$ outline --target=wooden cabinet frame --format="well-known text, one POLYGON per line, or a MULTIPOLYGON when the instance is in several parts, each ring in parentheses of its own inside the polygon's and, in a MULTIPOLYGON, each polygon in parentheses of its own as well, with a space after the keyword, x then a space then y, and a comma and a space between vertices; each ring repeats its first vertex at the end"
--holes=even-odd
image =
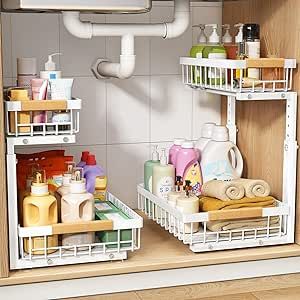
MULTIPOLYGON (((142 250, 120 265, 105 263, 56 267, 45 269, 26 271, 16 271, 9 273, 7 243, 7 211, 6 188, 5 157, 4 120, 2 92, 2 74, 0 80, 0 131, 0 218, 1 222, 0 231, 0 278, 0 285, 16 284, 107 275, 180 268, 265 259, 295 256, 300 256, 300 245, 292 245, 207 253, 198 255, 191 253, 184 245, 174 244, 174 247, 168 246, 175 242, 168 234, 157 227, 153 227, 149 230, 145 229, 143 235, 142 250), (153 258, 151 248, 156 245, 162 246, 159 250, 168 252, 165 257, 153 258), (165 244, 161 243, 157 235, 162 235, 165 244)), ((238 144, 246 158, 246 171, 249 176, 261 177, 269 180, 276 194, 281 195, 282 172, 276 172, 282 169, 282 149, 276 145, 283 144, 285 121, 285 104, 277 101, 273 103, 266 103, 262 102, 237 103, 237 124, 240 131, 238 135, 238 144), (270 152, 264 153, 263 149, 267 142, 272 147, 270 152), (267 161, 268 168, 259 168, 267 161), (267 129, 263 134, 261 127, 267 129)), ((300 37, 298 29, 298 17, 300 13, 300 0, 241 0, 239 1, 225 1, 223 9, 223 23, 234 24, 238 22, 256 22, 261 24, 262 32, 271 31, 276 37, 274 41, 274 47, 279 49, 281 57, 294 58, 300 58, 300 54, 298 50, 300 42, 300 37)), ((300 91, 300 74, 296 72, 294 91, 300 91)), ((300 221, 298 217, 296 232, 296 240, 300 244, 300 221)), ((223 105, 222 115, 226 115, 226 106, 223 105)), ((300 132, 298 132, 298 140, 300 140, 300 132)), ((300 214, 300 204, 297 212, 300 214)))

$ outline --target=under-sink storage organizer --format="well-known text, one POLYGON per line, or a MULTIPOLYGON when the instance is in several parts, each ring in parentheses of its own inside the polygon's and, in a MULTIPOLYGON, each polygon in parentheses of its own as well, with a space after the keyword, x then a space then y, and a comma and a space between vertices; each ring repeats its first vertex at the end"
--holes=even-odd
POLYGON ((191 87, 196 88, 211 89, 222 92, 264 92, 289 91, 292 89, 293 71, 296 67, 296 59, 284 59, 280 58, 274 59, 249 59, 241 60, 219 59, 207 59, 197 58, 183 57, 179 60, 182 67, 182 77, 183 83, 191 87), (262 79, 258 80, 245 77, 245 71, 250 68, 260 70, 260 76, 262 79))
POLYGON ((47 226, 35 227, 18 227, 19 242, 20 250, 20 257, 18 261, 18 267, 26 268, 61 265, 90 262, 121 260, 127 259, 127 252, 136 250, 140 248, 140 232, 143 225, 143 221, 141 217, 111 194, 107 192, 106 200, 111 202, 129 218, 125 220, 100 220, 78 223, 61 223, 47 226), (87 232, 98 232, 103 231, 109 232, 114 235, 114 240, 109 242, 97 242, 90 244, 86 244, 67 246, 47 247, 47 240, 49 236, 67 234, 87 232), (45 243, 43 248, 32 248, 32 238, 39 238, 45 243), (24 242, 29 243, 29 250, 27 254, 24 250, 24 242), (126 231, 126 235, 122 233, 126 231))
POLYGON ((247 208, 236 210, 202 212, 195 214, 184 214, 175 208, 169 205, 166 200, 158 198, 143 188, 143 185, 138 185, 138 200, 139 208, 146 214, 148 218, 154 221, 185 244, 188 244, 193 252, 200 252, 238 248, 272 245, 288 243, 292 237, 288 235, 287 228, 287 221, 290 214, 290 209, 288 205, 278 201, 276 202, 277 206, 273 208, 247 208), (246 218, 265 218, 266 224, 264 227, 213 232, 207 229, 207 222, 226 220, 239 220, 246 218), (201 225, 199 231, 193 233, 193 229, 200 223, 201 225), (272 218, 279 219, 275 224, 271 223, 272 218))
POLYGON ((226 125, 229 130, 230 140, 236 144, 237 135, 236 118, 236 101, 244 101, 277 100, 286 102, 286 123, 283 150, 283 170, 282 197, 276 203, 276 207, 264 208, 243 208, 236 210, 202 212, 195 214, 184 214, 175 208, 169 205, 167 201, 154 196, 141 185, 137 186, 139 208, 150 218, 185 244, 189 245, 192 252, 198 252, 285 244, 294 243, 295 223, 296 183, 297 153, 298 146, 296 141, 297 93, 291 91, 293 70, 296 66, 296 59, 277 59, 237 60, 207 59, 183 57, 180 61, 182 68, 182 79, 184 84, 192 88, 227 96, 227 121, 226 125), (207 226, 208 222, 227 220, 240 220, 248 218, 264 218, 264 227, 250 228, 246 230, 210 231, 207 226), (242 76, 248 68, 254 68, 259 69, 262 80, 257 81, 242 76), (200 224, 200 229, 193 233, 196 223, 200 224), (238 73, 241 77, 234 79, 238 73), (215 77, 210 76, 215 73, 215 77))
POLYGON ((48 226, 30 227, 20 227, 18 216, 17 162, 16 147, 23 146, 60 145, 76 143, 76 135, 79 131, 79 118, 82 104, 80 99, 76 98, 72 100, 14 101, 5 101, 5 107, 6 111, 7 183, 8 205, 10 269, 21 269, 92 262, 103 261, 123 260, 127 258, 127 252, 136 250, 140 248, 140 237, 143 221, 141 217, 118 199, 108 192, 105 200, 110 202, 122 212, 128 219, 99 220, 79 223, 60 223, 48 226), (84 233, 87 232, 98 232, 97 237, 94 244, 49 247, 48 242, 51 236, 58 236, 59 246, 61 234, 84 233), (67 115, 67 119, 58 120, 60 122, 32 123, 33 114, 40 111, 45 112, 50 121, 55 113, 67 115), (39 239, 39 248, 34 248, 33 239, 39 239), (105 238, 97 238, 105 231, 105 238), (24 124, 24 113, 28 121, 24 124), (23 114, 22 118, 19 114, 23 114))
POLYGON ((80 99, 74 99, 70 100, 46 100, 40 101, 36 100, 20 101, 5 101, 6 111, 6 131, 8 136, 43 136, 50 135, 71 134, 75 134, 79 132, 79 115, 82 103, 80 99), (44 111, 47 116, 47 121, 44 123, 32 123, 32 116, 34 112, 44 111), (52 122, 52 117, 55 113, 59 113, 64 112, 66 117, 59 122, 52 122), (20 122, 20 114, 27 114, 29 122, 28 123, 20 122))

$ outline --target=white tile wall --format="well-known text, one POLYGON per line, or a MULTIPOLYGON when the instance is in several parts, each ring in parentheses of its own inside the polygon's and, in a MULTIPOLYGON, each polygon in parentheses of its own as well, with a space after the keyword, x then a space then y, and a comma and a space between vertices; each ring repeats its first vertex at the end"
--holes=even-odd
MULTIPOLYGON (((135 39, 137 60, 134 76, 127 80, 95 80, 90 71, 91 64, 97 57, 106 57, 112 60, 118 60, 120 51, 120 39, 111 37, 88 40, 81 40, 71 36, 64 28, 60 14, 12 14, 2 13, 4 65, 4 83, 9 85, 14 83, 16 75, 16 58, 23 56, 36 56, 41 70, 48 54, 55 52, 64 53, 57 61, 66 77, 75 77, 73 95, 83 99, 83 109, 81 115, 81 130, 77 138, 77 144, 65 146, 67 153, 73 154, 78 161, 82 150, 89 150, 96 154, 98 163, 107 169, 110 191, 131 206, 136 208, 136 184, 143 180, 143 164, 150 156, 150 145, 158 144, 159 148, 170 147, 175 136, 195 139, 199 137, 201 126, 206 121, 220 122, 220 98, 199 92, 194 92, 181 84, 180 77, 179 57, 187 55, 198 33, 190 27, 182 37, 172 40, 164 40, 160 38, 146 38, 140 37, 135 39)), ((170 1, 155 2, 151 13, 131 16, 121 16, 83 15, 83 19, 91 19, 98 22, 163 22, 171 20, 173 8, 170 1)), ((206 3, 193 3, 191 12, 192 24, 207 23, 221 23, 221 4, 205 2, 206 3)), ((26 152, 30 151, 35 152, 38 148, 26 149, 26 152)))

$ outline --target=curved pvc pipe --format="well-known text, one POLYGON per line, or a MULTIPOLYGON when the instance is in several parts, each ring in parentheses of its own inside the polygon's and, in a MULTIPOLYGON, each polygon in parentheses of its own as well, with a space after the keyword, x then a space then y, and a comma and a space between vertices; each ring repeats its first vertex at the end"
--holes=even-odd
POLYGON ((158 36, 169 39, 177 37, 183 34, 187 29, 189 25, 190 15, 190 0, 174 0, 174 17, 173 22, 156 24, 129 24, 125 23, 103 24, 80 21, 80 12, 63 12, 63 21, 66 28, 71 34, 79 38, 90 39, 94 36, 122 36, 122 48, 120 58, 120 63, 102 62, 98 65, 97 69, 100 76, 110 77, 125 78, 130 77, 133 73, 135 65, 134 44, 134 36, 158 36))
POLYGON ((113 77, 122 79, 126 79, 132 76, 135 68, 136 55, 135 57, 134 53, 134 35, 129 34, 122 36, 121 45, 120 63, 102 62, 96 67, 100 76, 105 77, 113 77))

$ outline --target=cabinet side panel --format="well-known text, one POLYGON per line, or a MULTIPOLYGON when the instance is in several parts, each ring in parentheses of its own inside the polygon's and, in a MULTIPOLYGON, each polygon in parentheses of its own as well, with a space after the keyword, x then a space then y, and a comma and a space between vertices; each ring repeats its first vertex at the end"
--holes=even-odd
MULTIPOLYGON (((245 176, 252 178, 260 178, 264 179, 270 183, 274 195, 280 199, 282 194, 283 143, 285 130, 285 103, 277 101, 259 102, 238 103, 237 107, 238 145, 242 151, 245 161, 245 176)), ((261 26, 262 53, 265 57, 268 53, 277 53, 280 57, 291 58, 295 58, 299 61, 300 53, 299 49, 300 37, 298 22, 300 10, 300 1, 296 0, 243 0, 239 1, 225 1, 223 9, 223 24, 227 23, 231 24, 240 23, 259 23, 261 26), (263 37, 268 37, 266 41, 263 37)), ((297 213, 296 241, 300 244, 300 204, 298 204, 297 213)), ((294 90, 299 91, 300 87, 299 83, 300 75, 297 69, 294 78, 294 90)), ((226 102, 223 98, 222 109, 222 119, 225 120, 226 116, 226 102)), ((297 187, 299 182, 298 178, 297 187)))
MULTIPOLYGON (((4 119, 3 91, 3 87, 2 57, 2 52, 1 50, 0 61, 0 121, 0 221, 1 219, 0 234, 0 277, 8 277, 9 270, 8 261, 8 244, 7 221, 7 205, 6 188, 6 184, 5 149, 4 119)), ((0 28, 0 49, 2 49, 2 45, 1 40, 2 36, 1 32, 1 26, 0 28)))

